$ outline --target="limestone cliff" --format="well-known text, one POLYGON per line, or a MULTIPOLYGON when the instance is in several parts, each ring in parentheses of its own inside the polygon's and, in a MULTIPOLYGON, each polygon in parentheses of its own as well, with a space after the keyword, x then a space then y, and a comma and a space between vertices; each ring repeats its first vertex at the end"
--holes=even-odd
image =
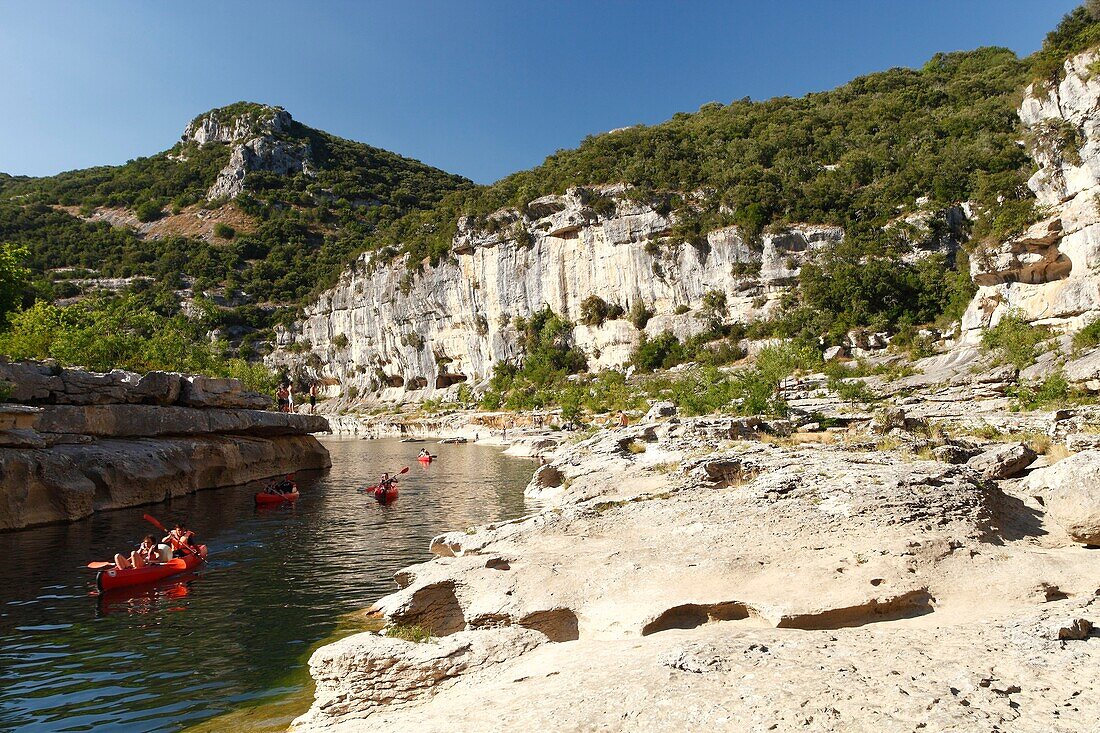
MULTIPOLYGON (((704 296, 715 291, 724 295, 728 320, 746 322, 773 314, 807 256, 844 238, 841 227, 805 224, 768 231, 753 240, 733 226, 710 231, 703 240, 691 244, 673 235, 676 215, 635 197, 625 185, 569 189, 565 194, 540 197, 520 209, 504 209, 479 222, 466 217, 459 221, 450 256, 438 265, 410 269, 407 262, 386 263, 367 253, 306 311, 304 319, 280 335, 282 350, 271 357, 271 364, 288 364, 329 385, 330 395, 353 393, 388 400, 425 399, 464 381, 474 387, 490 377, 495 363, 520 356, 514 318, 529 316, 546 306, 575 322, 574 341, 587 353, 591 369, 622 366, 641 338, 670 331, 683 339, 706 329, 701 307, 704 296), (623 315, 598 325, 580 325, 581 303, 592 295, 623 309, 623 315), (652 314, 643 324, 628 317, 638 307, 652 314)), ((923 212, 906 223, 914 234, 915 254, 957 247, 957 235, 931 236, 928 220, 942 217, 947 232, 957 232, 963 220, 961 208, 946 211, 923 212)))
POLYGON ((995 325, 1008 311, 1019 311, 1027 320, 1068 330, 1077 329, 1100 316, 1100 280, 1094 271, 1100 260, 1100 211, 1097 204, 1100 185, 1100 79, 1093 70, 1100 53, 1092 51, 1069 58, 1064 65, 1064 77, 1057 83, 1034 83, 1027 90, 1019 111, 1029 150, 1039 168, 1027 183, 1046 212, 1044 218, 1018 237, 992 247, 979 248, 971 259, 971 274, 979 290, 964 317, 962 326, 972 341, 980 337, 980 329, 995 325))
POLYGON ((207 488, 237 485, 285 472, 328 467, 328 453, 310 433, 326 431, 329 424, 321 417, 265 411, 271 399, 244 390, 240 381, 155 372, 143 376, 119 370, 103 374, 60 368, 50 363, 0 361, 0 380, 12 386, 11 403, 0 404, 0 531, 83 518, 96 511, 152 503, 207 488))

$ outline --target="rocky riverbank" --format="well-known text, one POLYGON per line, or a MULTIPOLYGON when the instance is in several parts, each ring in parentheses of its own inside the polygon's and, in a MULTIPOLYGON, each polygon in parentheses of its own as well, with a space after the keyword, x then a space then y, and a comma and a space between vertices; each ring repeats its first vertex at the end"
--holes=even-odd
POLYGON ((101 374, 36 362, 0 362, 0 381, 12 386, 8 403, 0 404, 0 531, 83 518, 97 511, 157 502, 207 488, 236 485, 295 470, 324 468, 330 465, 327 451, 311 434, 329 430, 325 418, 268 411, 271 399, 244 389, 238 380, 153 372, 143 375, 120 371, 101 374))
POLYGON ((541 509, 524 520, 439 536, 430 547, 437 559, 395 573, 398 590, 373 606, 391 634, 361 633, 317 650, 309 665, 318 689, 313 707, 294 724, 297 731, 514 730, 543 726, 558 730, 1086 730, 1100 717, 1099 686, 1092 672, 1100 661, 1100 598, 1100 515, 1095 479, 1100 453, 1089 440, 1100 413, 1095 407, 1012 416, 996 399, 971 399, 968 414, 933 423, 912 414, 935 410, 936 394, 907 397, 909 414, 891 407, 828 430, 803 420, 765 422, 757 418, 679 418, 657 408, 639 426, 601 431, 565 445, 535 475, 526 493, 541 509), (985 429, 966 429, 967 421, 984 420, 985 429), (428 633, 427 642, 405 641, 428 633))

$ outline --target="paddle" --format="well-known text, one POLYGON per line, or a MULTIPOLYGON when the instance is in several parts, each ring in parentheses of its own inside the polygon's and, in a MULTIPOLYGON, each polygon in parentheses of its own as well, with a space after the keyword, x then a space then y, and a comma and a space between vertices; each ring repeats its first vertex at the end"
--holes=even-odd
MULTIPOLYGON (((202 556, 198 553, 191 549, 187 543, 173 541, 173 544, 178 544, 178 546, 190 554, 197 558, 202 562, 206 562, 206 558, 202 556)), ((152 524, 167 535, 171 533, 154 517, 147 513, 142 515, 144 519, 152 524)))
POLYGON ((115 563, 111 562, 101 561, 97 561, 95 562, 91 562, 86 565, 87 568, 95 570, 101 570, 113 567, 115 567, 115 563))
MULTIPOLYGON (((379 487, 375 486, 356 489, 358 493, 364 493, 369 491, 373 492, 379 487)), ((393 475, 394 478, 401 475, 408 473, 410 468, 407 466, 400 470, 400 471, 393 475)))

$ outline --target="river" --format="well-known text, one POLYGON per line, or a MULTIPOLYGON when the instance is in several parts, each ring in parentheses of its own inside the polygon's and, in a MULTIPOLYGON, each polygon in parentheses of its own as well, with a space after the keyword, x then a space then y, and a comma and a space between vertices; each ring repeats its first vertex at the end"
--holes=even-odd
POLYGON ((516 517, 524 512, 523 490, 535 465, 530 461, 504 457, 497 449, 470 445, 403 444, 395 440, 326 440, 333 468, 296 476, 303 495, 295 507, 255 509, 252 486, 205 491, 164 504, 103 513, 76 523, 0 534, 0 683, 0 730, 24 733, 101 730, 128 732, 176 731, 225 712, 299 690, 305 682, 301 670, 310 647, 334 632, 339 618, 396 589, 391 576, 399 568, 429 558, 428 543, 438 533, 516 517), (151 528, 141 517, 147 511, 164 523, 183 519, 211 549, 209 565, 191 577, 120 597, 96 597, 93 574, 82 566, 137 543, 151 528), (410 464, 397 501, 385 506, 354 489, 374 482, 381 470, 395 470, 410 464), (421 445, 429 445, 441 458, 426 468, 414 459, 421 445))

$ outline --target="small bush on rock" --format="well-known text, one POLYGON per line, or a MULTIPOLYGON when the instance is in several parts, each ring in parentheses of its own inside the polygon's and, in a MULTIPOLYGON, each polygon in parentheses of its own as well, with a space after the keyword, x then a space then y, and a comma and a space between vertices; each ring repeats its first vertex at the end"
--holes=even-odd
POLYGON ((982 348, 996 353, 1000 361, 1011 364, 1021 370, 1033 364, 1040 353, 1040 345, 1051 336, 1048 328, 1032 326, 1018 314, 1009 313, 993 328, 987 330, 982 337, 982 348))

